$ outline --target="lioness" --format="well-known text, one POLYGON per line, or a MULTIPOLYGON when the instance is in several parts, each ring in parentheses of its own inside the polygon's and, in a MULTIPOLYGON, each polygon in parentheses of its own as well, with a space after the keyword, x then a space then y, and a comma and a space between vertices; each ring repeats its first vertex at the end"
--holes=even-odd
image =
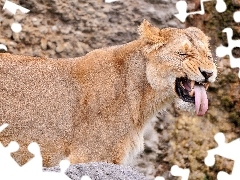
POLYGON ((27 149, 30 142, 35 141, 40 145, 44 166, 53 166, 58 164, 60 160, 67 159, 72 163, 102 161, 116 163, 126 163, 143 149, 143 135, 144 129, 150 118, 166 105, 178 99, 194 106, 198 115, 202 115, 208 110, 208 102, 206 90, 210 82, 214 82, 217 75, 217 71, 209 49, 208 37, 199 29, 192 27, 185 29, 166 28, 162 29, 153 26, 145 19, 139 28, 140 37, 136 40, 126 44, 95 50, 82 57, 76 58, 56 59, 32 57, 5 53, 0 54, 0 116, 1 124, 8 122, 9 126, 0 134, 0 140, 5 146, 11 141, 17 141, 20 145, 20 150, 13 155, 19 164, 24 164, 31 156, 27 149))

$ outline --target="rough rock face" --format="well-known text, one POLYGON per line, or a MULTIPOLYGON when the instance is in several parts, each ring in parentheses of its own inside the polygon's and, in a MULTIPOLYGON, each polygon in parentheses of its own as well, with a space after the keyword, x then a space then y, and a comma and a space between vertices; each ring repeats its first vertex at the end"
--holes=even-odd
MULTIPOLYGON (((108 163, 100 162, 96 162, 94 163, 82 164, 72 165, 67 169, 66 174, 69 177, 73 180, 81 180, 82 176, 87 176, 91 178, 93 180, 126 180, 124 179, 131 180, 146 180, 146 177, 141 173, 140 173, 131 167, 129 166, 117 165, 108 163)), ((60 170, 59 166, 55 167, 49 168, 44 168, 43 171, 48 171, 59 172, 60 170)))
MULTIPOLYGON (((211 36, 211 43, 213 46, 218 46, 220 43, 224 45, 227 45, 226 36, 226 34, 222 32, 223 29, 227 27, 231 27, 233 29, 234 33, 234 39, 239 39, 240 29, 238 23, 234 22, 233 15, 234 11, 240 10, 240 2, 236 0, 226 0, 223 2, 225 2, 227 6, 227 10, 224 12, 220 13, 215 9, 216 3, 216 1, 209 1, 204 3, 204 5, 206 13, 203 15, 196 15, 188 17, 187 20, 186 26, 194 26, 199 28, 203 30, 210 38, 211 36)), ((199 3, 194 0, 188 0, 188 3, 192 4, 193 9, 192 10, 194 11, 199 9, 199 3)))
POLYGON ((137 38, 138 37, 137 28, 144 18, 150 20, 155 24, 161 27, 176 26, 178 21, 172 16, 176 9, 170 8, 172 4, 170 4, 164 1, 161 3, 156 1, 154 5, 147 1, 140 1, 116 2, 108 4, 92 0, 87 1, 85 0, 78 1, 74 0, 64 1, 55 0, 45 1, 38 0, 34 1, 20 1, 15 2, 31 10, 29 14, 22 15, 19 13, 18 15, 12 16, 2 14, 2 24, 1 28, 2 32, 0 36, 0 42, 5 43, 8 47, 10 52, 16 53, 27 54, 37 56, 60 57, 72 57, 81 56, 94 49, 119 44, 126 43, 137 38), (23 28, 22 32, 19 34, 12 33, 9 26, 14 20, 22 24, 23 28))
MULTIPOLYGON (((115 2, 110 4, 94 0, 51 0, 47 1, 37 0, 18 0, 11 1, 31 10, 29 14, 22 14, 19 12, 14 16, 6 12, 0 12, 0 43, 5 44, 8 48, 9 52, 16 54, 22 54, 36 56, 44 56, 56 58, 61 57, 72 57, 81 56, 94 49, 112 45, 122 44, 138 38, 137 28, 143 19, 145 18, 158 27, 185 27, 173 15, 176 11, 174 3, 178 0, 142 0, 136 1, 132 0, 115 2), (18 34, 12 32, 9 25, 14 22, 20 22, 23 28, 22 32, 18 34)), ((207 150, 217 146, 213 138, 217 132, 224 132, 228 142, 238 136, 240 121, 239 80, 237 77, 237 70, 233 70, 229 68, 229 64, 227 59, 217 61, 219 69, 219 79, 210 87, 208 95, 210 104, 208 113, 202 117, 197 117, 193 114, 189 116, 189 113, 180 112, 173 106, 165 111, 161 112, 158 117, 154 119, 146 135, 145 150, 133 164, 137 169, 145 174, 149 180, 158 175, 164 176, 167 179, 178 179, 171 176, 169 172, 172 165, 176 164, 183 168, 190 168, 191 172, 189 179, 216 179, 216 172, 222 170, 231 172, 233 162, 218 157, 216 165, 209 169, 203 162, 204 158, 207 154, 207 150)), ((211 44, 214 49, 219 44, 218 35, 222 35, 221 31, 229 21, 222 22, 221 18, 228 18, 225 16, 215 17, 214 5, 209 3, 206 12, 206 16, 195 16, 188 18, 187 26, 197 26, 212 37, 211 44)), ((199 1, 193 0, 189 0, 190 5, 189 10, 199 9, 199 1)), ((239 26, 233 25, 235 28, 235 36, 239 31, 239 26)), ((0 7, 4 5, 4 0, 0 0, 0 7)), ((234 1, 234 9, 239 6, 235 4, 239 1, 234 1)), ((228 0, 230 10, 232 6, 231 2, 228 0)))

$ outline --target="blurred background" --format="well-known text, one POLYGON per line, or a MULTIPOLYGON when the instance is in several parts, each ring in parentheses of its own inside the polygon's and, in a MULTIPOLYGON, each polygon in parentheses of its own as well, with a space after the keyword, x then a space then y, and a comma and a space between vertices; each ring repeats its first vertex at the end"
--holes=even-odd
MULTIPOLYGON (((193 114, 180 112, 173 106, 165 111, 159 113, 157 117, 153 119, 151 128, 146 135, 145 146, 145 150, 132 164, 135 168, 146 175, 149 180, 157 176, 163 176, 167 179, 179 179, 171 176, 169 171, 173 165, 178 165, 182 168, 190 168, 190 180, 209 180, 216 179, 217 172, 224 171, 231 173, 233 162, 216 155, 216 164, 212 167, 207 167, 204 163, 204 159, 207 155, 207 150, 218 146, 213 137, 216 133, 221 132, 225 134, 227 143, 239 137, 240 129, 240 80, 238 77, 238 69, 231 69, 228 57, 218 58, 215 55, 215 48, 221 44, 228 46, 226 34, 221 31, 227 27, 233 28, 234 34, 233 39, 240 39, 240 28, 239 24, 234 22, 233 17, 233 13, 240 9, 240 0, 225 0, 228 9, 222 13, 218 13, 215 8, 216 1, 214 0, 204 3, 205 11, 205 15, 194 15, 188 16, 186 22, 182 23, 173 15, 177 13, 176 4, 177 0, 122 0, 109 3, 99 0, 11 0, 13 2, 30 10, 28 14, 24 14, 19 11, 14 15, 4 11, 0 10, 0 44, 6 45, 9 53, 57 58, 82 56, 94 49, 114 45, 126 43, 138 38, 137 29, 143 19, 146 19, 154 25, 161 28, 168 27, 186 28, 184 27, 194 26, 199 28, 211 38, 211 49, 215 58, 218 69, 218 77, 216 82, 210 86, 208 91, 209 103, 209 109, 206 115, 202 117, 197 117, 193 114), (19 33, 14 33, 9 26, 14 22, 21 23, 23 30, 19 33)), ((188 7, 188 11, 191 12, 200 10, 200 0, 187 0, 188 7)), ((233 48, 234 57, 240 57, 240 52, 239 48, 233 48)), ((0 9, 4 6, 5 0, 0 0, 0 9)))

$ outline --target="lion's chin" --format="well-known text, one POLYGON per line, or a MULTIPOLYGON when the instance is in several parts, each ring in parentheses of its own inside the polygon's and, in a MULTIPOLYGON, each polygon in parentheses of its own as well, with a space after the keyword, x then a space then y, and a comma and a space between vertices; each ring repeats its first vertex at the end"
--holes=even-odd
POLYGON ((177 98, 176 97, 175 104, 175 108, 180 111, 190 112, 194 114, 195 112, 195 105, 192 103, 186 102, 181 99, 177 98))

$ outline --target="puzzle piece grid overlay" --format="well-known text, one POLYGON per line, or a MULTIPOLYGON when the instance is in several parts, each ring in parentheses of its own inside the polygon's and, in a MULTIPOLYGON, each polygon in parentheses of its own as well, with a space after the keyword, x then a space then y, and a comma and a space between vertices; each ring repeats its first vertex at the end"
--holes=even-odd
MULTIPOLYGON (((240 157, 239 153, 240 147, 240 139, 237 139, 229 143, 225 143, 225 137, 223 133, 217 133, 214 137, 219 146, 218 147, 208 151, 208 155, 205 159, 205 164, 208 166, 213 166, 215 163, 215 154, 220 156, 234 161, 234 165, 231 173, 229 174, 225 172, 221 171, 217 174, 217 180, 236 180, 240 178, 240 157)), ((240 47, 240 40, 232 40, 233 32, 232 28, 227 27, 221 31, 226 34, 228 46, 226 47, 221 45, 216 48, 216 54, 219 58, 229 55, 230 64, 231 68, 240 68, 240 58, 235 58, 233 55, 232 50, 237 47, 240 47)), ((201 9, 200 11, 192 12, 187 13, 187 5, 186 1, 181 0, 176 3, 176 7, 179 13, 174 15, 182 22, 185 22, 187 17, 187 16, 197 14, 203 15, 205 12, 203 2, 210 1, 212 0, 201 0, 200 5, 201 9)), ((217 0, 215 8, 220 14, 227 10, 227 4, 222 0, 217 0)), ((236 23, 240 23, 240 11, 233 12, 233 18, 236 23)), ((184 174, 183 171, 178 174, 174 174, 171 169, 171 174, 177 176, 182 177, 182 180, 188 179, 189 173, 184 174)), ((164 180, 163 176, 158 179, 157 178, 154 180, 164 180)), ((240 77, 240 69, 239 71, 239 79, 240 77)), ((185 169, 186 171, 190 169, 185 169)), ((178 169, 184 170, 180 168, 178 169)))
MULTIPOLYGON (((224 12, 228 11, 226 14, 231 12, 226 8, 230 6, 232 10, 233 9, 232 4, 228 4, 223 0, 201 0, 200 2, 200 6, 201 10, 199 11, 191 12, 187 12, 187 2, 183 0, 181 0, 176 3, 176 7, 178 11, 178 13, 174 15, 182 22, 185 22, 187 17, 191 15, 201 15, 205 14, 204 3, 212 1, 216 3, 215 8, 216 10, 220 15, 226 13, 224 12)), ((226 35, 227 39, 228 46, 227 47, 221 44, 216 49, 216 55, 221 58, 227 56, 229 57, 230 63, 231 68, 240 68, 240 58, 236 58, 234 57, 232 52, 234 48, 240 48, 240 40, 233 40, 233 30, 230 26, 220 30, 226 35)), ((228 21, 234 21, 234 23, 230 22, 226 22, 227 20, 223 18, 223 22, 219 22, 220 24, 222 23, 232 25, 235 23, 235 25, 239 26, 240 18, 240 9, 237 9, 236 11, 232 13, 232 18, 228 21)), ((216 27, 215 31, 218 30, 219 27, 216 27)), ((239 79, 240 77, 240 70, 239 72, 239 79)))
MULTIPOLYGON (((205 164, 209 166, 213 166, 215 161, 214 159, 214 155, 219 155, 232 160, 235 161, 234 167, 231 174, 228 174, 224 172, 218 172, 218 179, 220 180, 227 179, 231 180, 236 179, 240 176, 238 169, 240 169, 240 156, 237 150, 240 149, 240 138, 226 144, 224 134, 220 133, 215 135, 215 139, 218 144, 218 147, 214 149, 208 151, 208 155, 205 159, 205 164)), ((11 142, 8 146, 4 148, 0 142, 0 148, 1 154, 5 154, 5 156, 0 156, 3 158, 9 157, 6 159, 7 165, 15 166, 16 171, 21 171, 25 172, 26 169, 30 171, 30 167, 34 167, 33 172, 40 173, 39 171, 42 167, 41 161, 42 161, 40 152, 39 147, 36 143, 31 143, 29 146, 29 151, 36 155, 30 163, 20 167, 14 162, 10 155, 10 153, 18 150, 18 144, 15 142, 11 142)), ((233 30, 228 27, 222 31, 227 34, 228 46, 226 47, 222 45, 216 48, 216 52, 217 56, 222 57, 228 55, 230 59, 230 64, 232 68, 240 68, 240 58, 234 58, 232 54, 232 49, 235 47, 240 47, 240 40, 232 40, 233 34, 233 30)), ((186 13, 187 5, 185 1, 180 1, 175 5, 180 13, 175 15, 180 21, 184 22, 187 16, 195 14, 201 14, 201 15, 205 13, 203 5, 203 2, 212 0, 201 0, 201 10, 197 12, 186 13)), ((177 166, 173 166, 171 170, 172 175, 182 177, 182 180, 187 180, 189 176, 190 170, 188 169, 183 169, 177 166)), ((219 12, 223 12, 226 10, 226 6, 223 0, 217 0, 216 9, 219 12)), ((235 22, 240 22, 240 11, 237 11, 233 14, 233 18, 235 22)), ((69 166, 66 161, 62 166, 62 172, 69 166)), ((0 132, 9 126, 5 124, 0 127, 0 132)), ((7 173, 7 168, 6 164, 0 164, 1 168, 5 168, 7 173)), ((162 177, 156 177, 156 180, 160 180, 165 179, 162 177)), ((69 179, 62 174, 61 179, 69 179)), ((18 34, 18 31, 14 31, 14 28, 11 29, 18 34)), ((4 45, 0 45, 5 49, 4 45)), ((9 3, 11 1, 5 1, 9 3)), ((240 78, 240 71, 239 76, 240 78)))

